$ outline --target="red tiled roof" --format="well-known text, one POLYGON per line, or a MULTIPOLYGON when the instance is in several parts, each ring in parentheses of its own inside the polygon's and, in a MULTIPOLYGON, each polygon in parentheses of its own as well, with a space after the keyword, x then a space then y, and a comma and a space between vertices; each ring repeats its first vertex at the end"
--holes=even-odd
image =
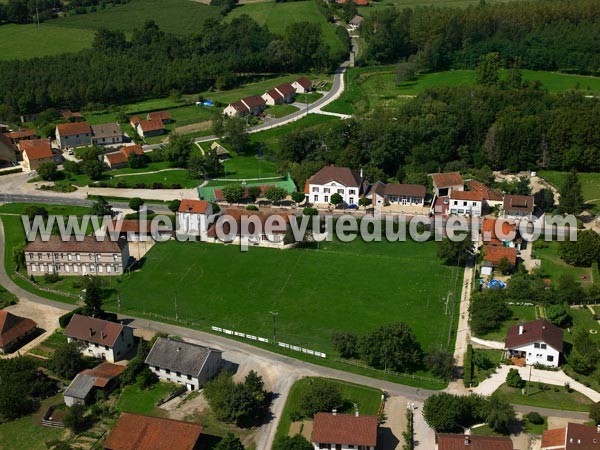
POLYGON ((4 310, 0 310, 0 349, 8 346, 13 342, 31 331, 37 327, 37 323, 33 320, 15 315, 4 310))
POLYGON ((310 178, 310 184, 321 185, 325 184, 331 181, 336 181, 347 187, 361 187, 361 178, 358 172, 352 170, 346 167, 337 167, 333 165, 329 166, 325 166, 310 178))
POLYGON ((564 450, 565 441, 566 433, 566 428, 559 428, 561 429, 544 430, 542 437, 542 445, 541 443, 542 448, 551 447, 555 448, 563 445, 563 450, 564 450))
POLYGON ((116 241, 109 239, 100 239, 94 236, 84 236, 81 240, 77 240, 77 236, 69 236, 68 240, 62 240, 60 235, 50 235, 46 241, 38 237, 26 246, 25 252, 69 252, 92 253, 109 253, 120 254, 122 250, 127 244, 123 238, 116 241))
POLYGON ((555 325, 544 319, 537 320, 514 326, 508 329, 505 341, 505 346, 509 349, 536 342, 543 342, 549 345, 557 351, 562 352, 563 346, 563 331, 555 325), (520 334, 520 328, 521 326, 524 331, 520 334))
POLYGON ((294 95, 296 92, 292 85, 289 83, 283 83, 275 87, 276 90, 280 92, 283 96, 294 95))
POLYGON ((163 122, 159 120, 140 120, 138 126, 141 127, 142 131, 145 132, 161 130, 165 129, 164 128, 163 122))
POLYGON ((237 101, 230 104, 236 111, 240 112, 244 112, 249 111, 249 108, 241 101, 237 101))
POLYGON ((137 155, 143 155, 144 153, 143 149, 140 145, 136 144, 135 145, 125 146, 121 147, 119 151, 123 153, 127 156, 129 156, 129 154, 134 153, 137 155))
POLYGON ((32 140, 24 140, 19 143, 19 147, 22 152, 26 153, 27 157, 30 161, 35 160, 51 158, 53 157, 50 141, 46 139, 34 139, 32 140))
POLYGON ((367 6, 369 5, 369 1, 367 0, 354 0, 355 5, 360 6, 367 6))
POLYGON ((265 102, 260 95, 253 95, 244 98, 241 100, 248 108, 261 107, 265 105, 265 102))
POLYGON ((504 198, 503 208, 505 211, 522 212, 529 213, 529 214, 533 213, 534 205, 534 196, 527 196, 507 194, 504 198))
POLYGON ((504 245, 497 235, 496 230, 497 223, 501 223, 501 232, 504 236, 513 235, 513 240, 516 233, 516 225, 505 220, 490 218, 486 218, 483 220, 482 231, 482 236, 484 244, 493 245, 504 245))
POLYGON ((119 220, 115 219, 111 222, 113 223, 113 228, 115 231, 119 228, 119 233, 129 233, 127 232, 136 233, 150 233, 151 221, 131 220, 119 220))
POLYGON ((167 111, 159 111, 157 112, 152 112, 147 114, 147 119, 150 121, 155 120, 159 120, 163 122, 166 121, 170 121, 171 119, 171 114, 167 111))
POLYGON ((517 255, 516 248, 506 247, 502 246, 488 245, 484 245, 484 255, 483 260, 490 262, 494 266, 499 265, 502 260, 507 259, 510 264, 514 267, 517 263, 517 255))
POLYGON ((60 111, 61 116, 66 119, 73 118, 83 118, 82 114, 79 112, 73 112, 69 109, 65 110, 60 111))
POLYGON ((482 193, 484 200, 493 201, 502 201, 503 199, 502 195, 496 191, 491 189, 484 184, 477 180, 473 179, 469 181, 469 186, 472 191, 478 191, 482 193))
POLYGON ((68 337, 108 346, 112 347, 124 327, 122 324, 86 316, 75 314, 71 319, 65 329, 64 334, 68 337))
POLYGON ((81 374, 95 377, 96 379, 94 385, 97 387, 102 388, 106 386, 110 381, 121 374, 126 368, 126 366, 118 365, 107 362, 103 362, 95 367, 91 369, 86 369, 81 372, 81 374))
POLYGON ((452 190, 450 194, 450 199, 455 200, 471 201, 475 201, 482 202, 483 200, 483 196, 481 192, 473 191, 462 191, 452 190))
POLYGON ((296 82, 302 86, 303 88, 308 89, 312 88, 312 81, 306 77, 303 76, 296 80, 296 82))
POLYGON ((438 434, 438 450, 513 450, 513 445, 511 439, 507 437, 501 437, 479 436, 471 435, 467 436, 462 434, 438 434))
POLYGON ((127 155, 120 151, 118 152, 117 152, 105 154, 105 157, 111 166, 127 163, 128 159, 127 155))
POLYGON ((373 446, 377 446, 378 421, 376 416, 361 416, 357 417, 352 414, 336 414, 319 412, 314 417, 312 437, 312 442, 317 443, 346 444, 354 445, 373 446))
POLYGON ((103 447, 108 450, 192 450, 196 448, 203 427, 198 424, 169 419, 126 413, 122 413, 103 447))
POLYGON ((65 123, 57 125, 58 134, 61 136, 68 136, 82 134, 90 134, 91 130, 90 126, 88 122, 74 122, 72 123, 65 123))
POLYGON ((274 89, 271 89, 267 91, 266 94, 275 100, 282 99, 283 97, 279 92, 274 89))
POLYGON ((465 184, 459 172, 451 172, 449 173, 436 173, 431 175, 433 181, 433 185, 437 188, 443 188, 461 185, 461 186, 465 184))
POLYGON ((25 129, 23 130, 15 131, 3 134, 12 140, 25 138, 35 136, 37 135, 35 130, 31 129, 25 129))
POLYGON ((417 197, 424 198, 426 194, 426 187, 422 185, 414 184, 388 183, 385 187, 385 195, 402 196, 417 197))
MULTIPOLYGON (((265 226, 268 218, 272 216, 280 217, 283 221, 274 220, 271 224, 272 228, 269 233, 276 235, 286 234, 287 226, 294 215, 289 213, 268 213, 260 211, 253 211, 231 208, 225 210, 223 215, 230 216, 237 224, 237 236, 241 235, 242 216, 251 217, 257 217, 261 223, 263 232, 265 231, 265 226)), ((231 232, 231 224, 225 221, 221 224, 223 233, 227 235, 231 232)), ((213 238, 217 237, 216 228, 216 224, 208 230, 207 236, 213 238)), ((249 221, 248 226, 248 234, 251 235, 256 234, 255 224, 249 221)))
POLYGON ((135 128, 140 121, 142 119, 138 116, 134 116, 130 118, 130 124, 132 124, 135 128))
POLYGON ((182 199, 181 203, 177 212, 186 213, 205 214, 208 206, 210 203, 204 200, 186 199, 182 199))

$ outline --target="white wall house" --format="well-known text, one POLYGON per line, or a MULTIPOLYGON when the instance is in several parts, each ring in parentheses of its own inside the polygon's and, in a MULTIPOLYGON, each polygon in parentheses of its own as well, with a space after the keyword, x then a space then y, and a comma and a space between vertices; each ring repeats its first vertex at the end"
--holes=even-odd
POLYGON ((326 413, 320 412, 314 415, 312 438, 312 443, 315 450, 325 449, 346 450, 375 450, 377 445, 378 429, 378 423, 377 416, 360 416, 358 413, 354 414, 337 414, 335 411, 331 413, 326 413))
POLYGON ((453 215, 470 216, 478 217, 482 215, 483 205, 483 198, 481 192, 451 190, 449 198, 449 213, 453 215))
POLYGON ((152 348, 145 361, 149 368, 160 380, 185 385, 188 391, 198 390, 218 373, 222 362, 222 352, 215 349, 179 340, 164 338, 158 338, 152 348))
POLYGON ((563 348, 563 331, 556 326, 544 319, 540 319, 535 321, 529 322, 509 328, 505 341, 505 345, 511 357, 514 358, 524 360, 526 365, 534 365, 539 364, 551 367, 558 367, 561 353, 563 348))
POLYGON ((81 344, 81 353, 86 356, 90 356, 110 362, 118 361, 124 358, 132 351, 134 346, 133 329, 125 325, 91 317, 75 314, 71 319, 64 332, 67 337, 68 342, 77 342, 81 344))
POLYGON ((448 196, 451 192, 456 191, 464 191, 464 181, 461 176, 459 172, 451 172, 449 173, 435 173, 430 175, 432 178, 434 194, 438 197, 443 197, 448 196))
POLYGON ((183 199, 178 210, 176 215, 177 225, 177 233, 198 236, 205 239, 213 214, 213 209, 212 204, 204 200, 187 199, 183 199))
POLYGON ((340 194, 344 202, 349 205, 353 204, 357 204, 362 193, 363 184, 364 180, 362 175, 346 167, 326 166, 309 179, 305 188, 305 192, 308 202, 319 204, 330 204, 332 195, 336 193, 340 194))

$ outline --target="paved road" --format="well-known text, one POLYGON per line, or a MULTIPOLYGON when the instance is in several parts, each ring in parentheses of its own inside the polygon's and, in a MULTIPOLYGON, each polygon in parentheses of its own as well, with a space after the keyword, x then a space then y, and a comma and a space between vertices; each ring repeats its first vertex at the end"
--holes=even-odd
MULTIPOLYGON (((334 74, 331 89, 322 97, 306 107, 288 115, 280 118, 276 118, 264 123, 248 128, 248 133, 254 133, 285 125, 306 116, 311 113, 318 113, 322 108, 335 100, 340 96, 344 89, 344 75, 348 63, 346 62, 339 67, 334 74)), ((219 136, 212 135, 195 138, 193 140, 195 143, 215 140, 219 136)))

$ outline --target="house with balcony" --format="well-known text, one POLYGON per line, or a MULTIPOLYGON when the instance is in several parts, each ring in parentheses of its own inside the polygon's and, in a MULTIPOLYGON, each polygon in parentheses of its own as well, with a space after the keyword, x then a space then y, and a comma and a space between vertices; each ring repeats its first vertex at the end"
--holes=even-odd
POLYGON ((558 367, 560 358, 563 348, 563 330, 544 319, 537 320, 528 322, 509 328, 505 339, 505 347, 508 351, 510 356, 517 365, 534 365, 538 364, 550 367, 558 367))

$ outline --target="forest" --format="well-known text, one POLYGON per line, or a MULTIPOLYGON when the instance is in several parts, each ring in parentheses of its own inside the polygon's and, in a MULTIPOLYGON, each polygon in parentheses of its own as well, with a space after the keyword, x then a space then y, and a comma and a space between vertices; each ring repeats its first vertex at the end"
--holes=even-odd
POLYGON ((51 107, 69 106, 74 109, 96 104, 121 104, 144 99, 168 96, 172 90, 188 93, 200 92, 210 88, 227 89, 238 85, 244 78, 241 74, 251 78, 254 74, 300 72, 311 70, 324 71, 345 59, 345 54, 333 54, 321 38, 322 28, 315 23, 299 22, 290 24, 283 36, 273 34, 264 26, 260 26, 246 15, 227 22, 219 19, 207 19, 197 33, 180 38, 164 32, 151 20, 140 29, 134 30, 129 41, 121 31, 98 30, 92 48, 76 53, 25 60, 0 62, 0 103, 4 103, 3 116, 41 110, 51 107))
POLYGON ((94 12, 96 7, 104 8, 108 3, 117 4, 121 4, 126 3, 130 0, 73 0, 65 4, 60 0, 9 0, 5 3, 0 2, 0 25, 3 23, 12 23, 21 24, 32 23, 37 21, 42 22, 49 19, 56 18, 60 11, 75 14, 83 14, 87 13, 87 6, 94 12))
POLYGON ((481 56, 493 52, 498 52, 503 60, 509 63, 518 57, 522 62, 523 68, 542 70, 554 70, 584 74, 598 74, 600 70, 600 47, 599 32, 600 4, 595 0, 540 0, 532 1, 487 4, 483 2, 478 6, 464 9, 454 8, 422 7, 411 9, 388 8, 373 13, 361 24, 361 33, 367 44, 363 60, 363 64, 390 63, 411 59, 415 61, 421 70, 430 71, 471 68, 477 64, 481 56))
POLYGON ((374 116, 366 120, 345 120, 290 133, 282 138, 278 157, 284 170, 290 170, 297 185, 303 186, 306 179, 324 165, 332 163, 357 169, 362 168, 370 181, 394 178, 407 183, 426 183, 426 173, 433 172, 487 168, 513 171, 544 168, 563 170, 600 171, 600 130, 597 126, 600 116, 600 101, 574 93, 558 95, 547 93, 539 85, 516 88, 495 85, 456 88, 439 88, 429 90, 397 109, 375 112, 374 116))

